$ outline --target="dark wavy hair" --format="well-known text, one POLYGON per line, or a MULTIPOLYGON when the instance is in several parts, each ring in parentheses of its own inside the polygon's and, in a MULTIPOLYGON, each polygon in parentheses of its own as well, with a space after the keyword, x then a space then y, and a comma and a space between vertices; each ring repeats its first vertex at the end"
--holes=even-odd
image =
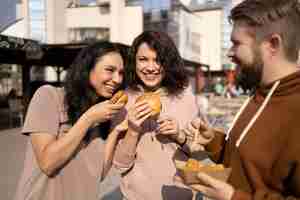
POLYGON ((145 31, 141 34, 135 38, 131 47, 129 57, 129 64, 127 67, 127 76, 125 77, 130 89, 138 90, 137 84, 144 84, 139 78, 136 73, 136 56, 138 49, 142 43, 145 43, 157 53, 158 62, 159 62, 165 71, 165 75, 162 81, 161 85, 166 88, 169 94, 174 95, 180 94, 188 85, 188 77, 184 65, 183 61, 174 43, 170 37, 166 33, 155 31, 145 31))
MULTIPOLYGON (((105 41, 98 41, 88 45, 88 46, 82 49, 78 54, 69 68, 64 82, 65 98, 65 103, 67 108, 67 112, 69 119, 69 123, 74 124, 84 112, 85 112, 93 105, 97 103, 105 100, 105 98, 97 95, 95 89, 91 86, 89 78, 90 73, 95 66, 97 62, 100 58, 108 53, 113 52, 121 53, 120 54, 125 62, 126 60, 126 53, 127 51, 125 46, 121 44, 117 43, 113 43, 105 41)), ((108 124, 104 122, 103 126, 107 128, 108 124)), ((120 86, 124 88, 124 85, 120 86)))

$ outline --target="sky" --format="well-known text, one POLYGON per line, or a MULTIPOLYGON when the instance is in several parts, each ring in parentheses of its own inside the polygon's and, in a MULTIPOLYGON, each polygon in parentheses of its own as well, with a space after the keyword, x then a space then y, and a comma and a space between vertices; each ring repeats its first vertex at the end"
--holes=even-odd
MULTIPOLYGON (((1 27, 5 26, 15 20, 16 12, 16 8, 15 8, 17 0, 0 0, 0 27, 1 27)), ((170 4, 170 0, 144 0, 144 7, 145 11, 149 11, 150 9, 169 8, 170 4)), ((82 4, 87 4, 91 2, 95 2, 95 0, 80 0, 82 4)))
POLYGON ((80 0, 81 3, 86 4, 93 2, 95 2, 95 0, 80 0))
POLYGON ((0 27, 7 25, 9 23, 10 23, 15 20, 16 16, 16 0, 0 0, 0 27))
POLYGON ((152 8, 153 9, 165 8, 169 8, 170 4, 170 0, 144 0, 144 8, 146 11, 152 8))
MULTIPOLYGON (((157 9, 162 7, 164 8, 168 8, 170 5, 170 0, 142 0, 140 1, 144 1, 144 6, 145 10, 149 10, 150 8, 157 9)), ((80 0, 81 3, 86 4, 87 4, 91 2, 95 2, 95 0, 80 0)))

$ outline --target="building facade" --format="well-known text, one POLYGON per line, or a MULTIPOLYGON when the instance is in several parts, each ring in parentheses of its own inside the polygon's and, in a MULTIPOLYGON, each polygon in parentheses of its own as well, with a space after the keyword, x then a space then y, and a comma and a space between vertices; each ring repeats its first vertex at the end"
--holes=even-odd
MULTIPOLYGON (((144 9, 144 29, 162 30, 168 33, 175 42, 184 58, 209 65, 212 71, 221 71, 228 68, 233 68, 232 64, 228 58, 227 53, 231 45, 230 36, 232 27, 228 20, 228 16, 232 7, 235 2, 231 0, 170 0, 165 6, 155 7, 144 9)), ((141 4, 146 3, 147 1, 141 1, 141 4)))
POLYGON ((62 43, 66 42, 67 34, 67 30, 65 24, 66 23, 65 16, 65 9, 68 3, 68 0, 55 0, 51 1, 43 0, 21 0, 17 5, 17 18, 23 18, 25 26, 24 28, 26 37, 37 40, 43 43, 62 43))
POLYGON ((95 39, 101 39, 124 43, 130 45, 133 39, 144 30, 159 30, 168 33, 172 38, 179 49, 182 56, 186 59, 194 62, 208 64, 212 71, 221 71, 233 65, 227 57, 227 52, 231 45, 230 38, 231 26, 227 20, 230 10, 237 0, 193 0, 185 1, 183 5, 180 0, 54 0, 50 1, 42 0, 23 0, 19 4, 20 15, 25 17, 26 34, 28 38, 36 39, 42 42, 53 44, 60 43, 70 43, 87 41, 95 39))
MULTIPOLYGON (((54 44, 76 43, 85 42, 92 40, 107 40, 126 44, 130 44, 135 37, 142 32, 143 28, 142 20, 143 21, 142 7, 135 5, 127 6, 125 0, 90 0, 86 1, 80 0, 23 0, 18 2, 17 7, 17 18, 23 18, 24 37, 40 41, 41 43, 54 44)), ((51 67, 44 69, 46 68, 32 67, 32 76, 34 80, 39 80, 54 81, 58 80, 57 73, 51 67)), ((63 72, 61 76, 65 76, 63 72)))
POLYGON ((24 0, 18 4, 19 16, 23 18, 26 22, 26 34, 28 38, 35 39, 44 43, 55 44, 59 43, 80 42, 95 39, 108 39, 106 40, 121 42, 127 44, 131 42, 134 37, 142 31, 142 22, 143 18, 142 13, 142 8, 138 6, 126 6, 124 0, 90 0, 88 4, 82 3, 78 0, 54 0, 50 1, 42 0, 24 0))
POLYGON ((126 44, 130 44, 135 37, 142 32, 143 28, 143 14, 142 7, 138 5, 133 4, 129 5, 123 0, 103 0, 101 1, 99 0, 94 3, 88 5, 76 4, 69 4, 66 10, 66 26, 68 30, 68 42, 78 42, 87 40, 95 38, 98 39, 104 39, 116 42, 120 42, 126 44))

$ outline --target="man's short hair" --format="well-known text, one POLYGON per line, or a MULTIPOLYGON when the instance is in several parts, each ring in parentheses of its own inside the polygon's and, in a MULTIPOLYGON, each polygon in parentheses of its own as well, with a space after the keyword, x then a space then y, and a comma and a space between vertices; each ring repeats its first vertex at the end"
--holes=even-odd
POLYGON ((287 59, 292 62, 297 61, 298 57, 298 53, 300 42, 300 6, 298 0, 245 0, 232 9, 229 18, 230 22, 235 22, 240 21, 247 24, 249 26, 254 28, 254 36, 257 42, 261 42, 268 36, 274 33, 278 34, 282 37, 283 45, 284 52, 287 59))

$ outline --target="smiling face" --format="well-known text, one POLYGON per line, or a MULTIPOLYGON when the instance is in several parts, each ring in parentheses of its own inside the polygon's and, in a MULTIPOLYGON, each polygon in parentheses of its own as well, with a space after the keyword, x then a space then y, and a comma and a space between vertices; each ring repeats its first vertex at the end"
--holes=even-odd
POLYGON ((235 23, 232 31, 231 38, 233 45, 229 51, 228 55, 231 59, 237 66, 238 74, 238 78, 243 88, 251 90, 257 88, 260 84, 262 78, 263 72, 263 64, 262 55, 260 49, 260 45, 256 43, 254 37, 250 33, 250 27, 244 24, 240 23, 235 23))
POLYGON ((164 75, 164 70, 160 63, 159 64, 158 57, 156 51, 149 47, 147 43, 142 43, 138 48, 136 56, 136 73, 138 77, 143 83, 146 90, 150 90, 152 91, 158 89, 161 85, 164 75))
POLYGON ((110 52, 100 57, 102 58, 99 58, 94 67, 91 71, 90 74, 90 83, 95 90, 97 94, 98 95, 103 97, 108 98, 112 97, 113 93, 118 89, 121 84, 123 80, 124 71, 123 60, 120 54, 116 52, 110 52))

